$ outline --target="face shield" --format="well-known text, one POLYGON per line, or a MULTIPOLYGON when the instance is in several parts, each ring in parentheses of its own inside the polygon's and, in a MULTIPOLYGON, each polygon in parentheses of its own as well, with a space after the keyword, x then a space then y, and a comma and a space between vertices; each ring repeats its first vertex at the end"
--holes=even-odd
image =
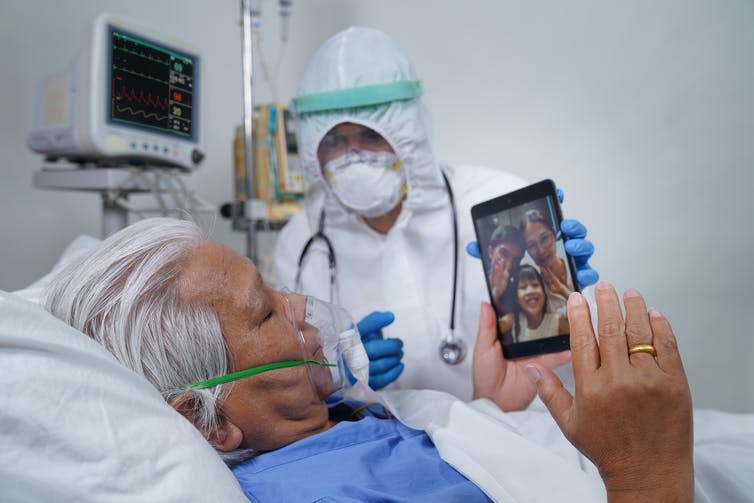
POLYGON ((318 156, 318 149, 325 135, 337 125, 345 123, 359 124, 373 130, 387 140, 405 169, 407 193, 404 206, 407 210, 435 208, 448 203, 444 195, 445 187, 431 149, 429 116, 419 97, 423 94, 423 87, 410 61, 397 44, 382 31, 364 27, 349 27, 324 42, 311 59, 289 108, 296 115, 298 148, 301 164, 306 172, 310 185, 305 204, 309 223, 312 229, 316 229, 323 213, 327 213, 329 222, 336 222, 344 212, 343 206, 329 187, 318 156))
POLYGON ((369 361, 362 344, 359 332, 350 316, 343 308, 320 300, 313 297, 296 294, 284 290, 280 292, 284 299, 287 318, 295 330, 301 346, 301 359, 277 361, 215 377, 191 385, 189 389, 204 389, 271 371, 284 368, 306 365, 308 375, 315 393, 320 400, 327 398, 328 404, 332 406, 347 397, 352 386, 351 382, 346 375, 346 365, 358 383, 367 383, 369 374, 369 361))

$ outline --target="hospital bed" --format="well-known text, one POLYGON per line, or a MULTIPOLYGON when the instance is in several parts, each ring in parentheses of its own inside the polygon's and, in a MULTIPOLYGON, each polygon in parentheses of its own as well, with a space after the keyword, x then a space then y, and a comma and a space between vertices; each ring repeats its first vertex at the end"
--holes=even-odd
MULTIPOLYGON (((220 501, 224 502, 247 501, 232 474, 194 427, 164 402, 161 396, 146 380, 119 364, 104 348, 43 310, 39 304, 45 287, 64 264, 99 241, 82 236, 70 244, 52 271, 29 287, 13 293, 0 292, 0 493, 1 501, 220 501)), ((382 400, 405 424, 428 431, 444 459, 471 479, 496 501, 604 501, 604 490, 595 468, 566 441, 539 401, 526 411, 504 414, 488 401, 478 400, 467 404, 439 391, 397 391, 381 393, 382 400)), ((695 412, 696 501, 754 501, 754 415, 738 415, 712 411, 695 412)))

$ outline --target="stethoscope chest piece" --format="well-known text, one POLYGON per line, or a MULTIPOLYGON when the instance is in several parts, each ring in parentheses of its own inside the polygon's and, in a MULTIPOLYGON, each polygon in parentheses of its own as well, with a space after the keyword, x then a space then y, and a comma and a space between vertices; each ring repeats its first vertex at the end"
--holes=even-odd
POLYGON ((455 338, 447 339, 442 342, 438 348, 441 359, 448 365, 455 365, 460 363, 464 360, 466 353, 466 344, 461 339, 455 338))

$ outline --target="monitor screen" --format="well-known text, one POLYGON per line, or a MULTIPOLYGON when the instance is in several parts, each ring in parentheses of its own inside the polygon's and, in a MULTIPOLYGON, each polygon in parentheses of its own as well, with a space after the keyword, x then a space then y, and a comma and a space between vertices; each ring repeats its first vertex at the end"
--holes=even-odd
POLYGON ((109 123, 142 129, 195 141, 196 129, 195 125, 196 117, 194 103, 195 74, 198 64, 197 57, 173 49, 110 25, 110 54, 111 68, 110 77, 109 123))

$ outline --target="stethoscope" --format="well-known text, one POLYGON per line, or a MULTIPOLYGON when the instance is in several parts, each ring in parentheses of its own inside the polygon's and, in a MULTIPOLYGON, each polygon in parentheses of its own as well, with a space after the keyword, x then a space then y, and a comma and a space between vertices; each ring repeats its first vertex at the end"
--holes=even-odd
MULTIPOLYGON (((440 357, 447 365, 456 365, 464 360, 467 348, 465 342, 455 335, 455 314, 458 274, 458 234, 457 215, 453 192, 445 172, 441 172, 449 198, 453 224, 454 245, 453 256, 453 286, 450 313, 449 332, 443 339, 438 348, 440 357)), ((299 257, 297 272, 295 279, 295 291, 301 291, 301 278, 304 261, 313 244, 318 240, 323 241, 327 249, 330 290, 330 301, 333 302, 335 297, 336 261, 334 249, 330 240, 324 232, 325 219, 324 207, 320 214, 317 231, 308 239, 303 248, 299 257)))

